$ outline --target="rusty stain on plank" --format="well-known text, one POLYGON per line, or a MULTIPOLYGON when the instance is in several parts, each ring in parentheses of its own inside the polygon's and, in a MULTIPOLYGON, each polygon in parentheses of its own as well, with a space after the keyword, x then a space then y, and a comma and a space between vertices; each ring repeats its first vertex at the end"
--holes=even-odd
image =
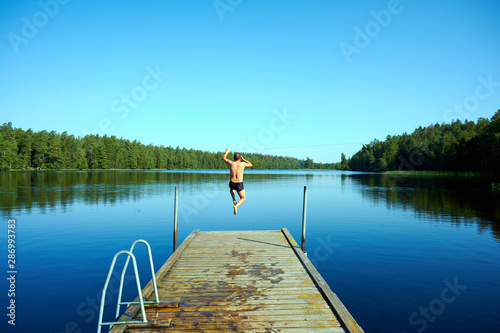
MULTIPOLYGON (((304 254, 286 229, 271 231, 215 231, 201 232, 195 229, 171 256, 156 275, 161 305, 148 307, 146 314, 148 323, 140 326, 128 325, 116 325, 109 331, 113 333, 140 332, 222 332, 226 331, 239 332, 354 332, 359 333, 363 331, 304 254)), ((130 305, 119 321, 142 319, 138 306, 130 305)), ((149 300, 155 300, 151 281, 143 290, 143 296, 149 300)))

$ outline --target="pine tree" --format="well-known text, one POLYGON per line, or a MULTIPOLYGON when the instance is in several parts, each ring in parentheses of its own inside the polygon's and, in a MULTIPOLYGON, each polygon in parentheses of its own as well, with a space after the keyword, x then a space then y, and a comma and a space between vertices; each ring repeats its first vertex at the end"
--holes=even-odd
POLYGON ((61 137, 54 131, 52 131, 49 136, 49 140, 47 152, 47 158, 48 166, 52 169, 59 169, 63 168, 63 156, 61 146, 61 137))
POLYGON ((340 169, 343 170, 349 170, 348 162, 346 157, 344 153, 341 153, 341 158, 340 169))
POLYGON ((308 169, 312 169, 314 168, 314 164, 313 160, 308 157, 307 158, 305 164, 305 168, 308 169))
POLYGON ((19 129, 19 149, 20 167, 24 170, 29 170, 31 167, 31 162, 33 147, 33 132, 30 128, 25 132, 19 129))
POLYGON ((48 150, 48 146, 49 136, 45 130, 40 132, 35 133, 33 143, 33 150, 32 167, 39 169, 45 169, 48 158, 47 154, 48 150))

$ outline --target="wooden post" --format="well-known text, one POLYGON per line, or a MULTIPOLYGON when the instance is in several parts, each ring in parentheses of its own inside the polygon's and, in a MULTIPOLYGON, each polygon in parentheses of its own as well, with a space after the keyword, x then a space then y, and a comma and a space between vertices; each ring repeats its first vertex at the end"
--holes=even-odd
POLYGON ((301 248, 304 253, 305 253, 305 242, 306 228, 306 224, 307 204, 307 186, 304 186, 303 206, 302 226, 302 235, 301 248))
POLYGON ((178 194, 179 186, 175 186, 175 191, 174 210, 174 226, 173 245, 173 251, 174 253, 177 247, 177 239, 178 219, 178 194))

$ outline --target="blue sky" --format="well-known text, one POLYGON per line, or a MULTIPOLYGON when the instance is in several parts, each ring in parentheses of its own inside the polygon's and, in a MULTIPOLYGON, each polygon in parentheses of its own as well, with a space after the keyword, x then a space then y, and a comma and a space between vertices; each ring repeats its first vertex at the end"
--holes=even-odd
POLYGON ((412 131, 415 127, 461 119, 490 118, 500 106, 500 37, 500 1, 426 1, 422 0, 380 1, 317 0, 263 1, 236 0, 196 1, 91 1, 71 0, 11 1, 0 4, 0 32, 2 39, 0 54, 0 108, 3 121, 24 129, 66 131, 77 136, 93 133, 113 135, 152 144, 214 151, 239 150, 314 159, 318 162, 339 162, 342 151, 349 157, 371 140, 412 131))

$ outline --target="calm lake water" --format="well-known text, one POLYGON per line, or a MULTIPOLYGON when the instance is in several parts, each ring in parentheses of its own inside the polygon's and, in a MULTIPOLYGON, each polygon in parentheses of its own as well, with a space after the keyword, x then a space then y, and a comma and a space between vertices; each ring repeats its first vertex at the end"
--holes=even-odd
MULTIPOLYGON (((78 172, 0 173, 1 251, 4 255, 1 264, 3 275, 0 285, 2 316, 0 332, 95 332, 100 295, 112 257, 117 251, 128 248, 134 240, 141 238, 151 243, 156 271, 172 253, 173 204, 174 186, 179 184, 179 237, 181 242, 192 230, 263 230, 288 228, 296 240, 300 242, 303 186, 308 186, 308 204, 306 249, 311 260, 334 291, 366 332, 500 332, 500 194, 491 192, 489 178, 421 177, 341 172, 249 171, 245 177, 247 200, 234 217, 227 185, 228 172, 78 172), (7 275, 7 222, 10 218, 16 220, 16 326, 7 325, 8 290, 7 275)), ((139 244, 136 251, 143 286, 151 279, 144 250, 139 244)), ((124 294, 125 301, 135 298, 132 278, 124 294)), ((107 318, 114 312, 116 294, 112 294, 107 318)))

